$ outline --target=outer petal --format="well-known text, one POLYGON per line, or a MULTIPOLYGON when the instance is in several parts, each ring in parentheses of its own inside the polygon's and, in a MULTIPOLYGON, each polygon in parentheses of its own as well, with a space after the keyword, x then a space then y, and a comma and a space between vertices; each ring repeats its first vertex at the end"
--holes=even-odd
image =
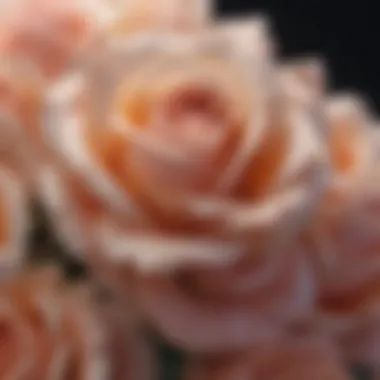
POLYGON ((185 30, 196 30, 203 27, 211 20, 213 0, 194 0, 190 2, 182 0, 164 0, 160 2, 152 2, 148 0, 127 0, 117 5, 120 15, 112 26, 111 31, 113 35, 121 36, 147 29, 160 30, 174 29, 179 32, 185 30))
POLYGON ((0 84, 2 91, 0 102, 0 118, 1 160, 17 170, 27 183, 28 186, 33 187, 34 183, 34 173, 39 161, 46 153, 46 147, 42 138, 40 121, 42 106, 43 93, 46 83, 41 76, 38 70, 30 66, 25 62, 15 59, 8 58, 3 59, 0 64, 0 84))
POLYGON ((264 259, 264 264, 254 263, 244 261, 224 269, 198 270, 191 270, 182 274, 163 276, 141 276, 138 280, 138 293, 142 308, 147 317, 164 336, 176 345, 195 352, 225 352, 243 349, 271 337, 283 334, 285 326, 300 322, 304 318, 308 318, 314 309, 315 283, 312 271, 300 249, 293 252, 264 259))
POLYGON ((354 94, 336 94, 326 101, 325 109, 329 134, 328 139, 329 151, 334 172, 332 188, 333 187, 332 191, 342 191, 346 188, 350 189, 356 183, 365 181, 367 176, 374 170, 375 154, 375 149, 371 140, 371 130, 373 126, 372 116, 363 98, 354 94))
POLYGON ((344 369, 334 348, 328 342, 324 342, 317 339, 305 340, 289 337, 281 341, 275 341, 264 344, 257 349, 239 356, 223 357, 211 359, 206 359, 197 363, 190 369, 185 378, 189 380, 233 380, 237 379, 246 380, 252 380, 256 379, 265 380, 302 380, 306 379, 315 380, 325 379, 328 380, 349 380, 350 376, 344 369))
POLYGON ((6 274, 10 270, 14 270, 19 267, 26 254, 27 234, 29 226, 28 209, 28 194, 24 184, 20 179, 16 172, 3 166, 0 170, 0 267, 2 274, 6 274))
POLYGON ((14 57, 37 66, 47 77, 53 79, 67 69, 80 57, 98 40, 105 25, 109 22, 109 18, 113 19, 109 4, 102 0, 72 2, 74 1, 58 2, 47 0, 22 0, 13 2, 4 10, 3 19, 3 33, 0 42, 0 49, 4 55, 14 57), (111 17, 107 17, 107 13, 111 13, 111 17))

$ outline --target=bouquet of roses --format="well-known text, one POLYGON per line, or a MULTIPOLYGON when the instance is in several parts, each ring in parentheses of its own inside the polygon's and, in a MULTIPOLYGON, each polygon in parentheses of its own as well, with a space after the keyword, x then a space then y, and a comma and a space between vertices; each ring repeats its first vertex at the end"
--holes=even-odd
POLYGON ((187 380, 351 380, 350 365, 361 364, 380 377, 380 139, 376 120, 362 95, 330 92, 326 69, 318 57, 289 60, 280 56, 266 19, 261 15, 217 20, 209 0, 184 0, 17 0, 0 2, 0 332, 0 380, 155 380, 159 372, 150 342, 154 334, 183 352, 186 361, 179 376, 187 380), (31 242, 36 230, 31 207, 38 203, 43 208, 60 243, 89 273, 80 281, 63 279, 55 248, 47 253, 55 264, 29 261, 34 254, 31 242))

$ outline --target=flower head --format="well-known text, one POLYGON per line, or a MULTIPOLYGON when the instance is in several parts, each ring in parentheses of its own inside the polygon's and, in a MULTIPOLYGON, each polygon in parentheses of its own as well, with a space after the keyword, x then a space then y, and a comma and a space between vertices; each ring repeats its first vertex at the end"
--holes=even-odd
POLYGON ((368 353, 369 362, 375 356, 369 347, 377 348, 377 330, 372 328, 380 316, 378 308, 380 266, 379 265, 379 193, 378 156, 376 142, 373 137, 374 120, 363 99, 351 95, 331 97, 326 104, 326 115, 328 130, 327 140, 332 171, 332 181, 313 221, 310 226, 311 249, 315 254, 320 281, 317 320, 319 326, 337 339, 351 360, 356 352, 358 361, 363 359, 363 352, 368 353))
POLYGON ((47 107, 45 136, 51 148, 57 152, 63 167, 57 187, 71 203, 76 224, 85 224, 97 241, 92 243, 114 259, 152 268, 204 262, 224 262, 245 252, 280 243, 279 237, 291 235, 311 212, 324 184, 325 166, 323 145, 309 104, 293 96, 294 85, 285 81, 276 68, 265 23, 253 20, 221 23, 199 34, 141 33, 123 41, 111 39, 106 49, 88 61, 82 68, 63 80, 51 91, 47 107))
POLYGON ((87 51, 90 46, 98 40, 104 27, 108 21, 104 19, 104 15, 110 11, 105 2, 96 0, 91 2, 85 0, 77 1, 70 0, 61 2, 46 0, 16 0, 3 6, 1 18, 2 25, 0 43, 0 51, 2 56, 10 56, 34 65, 47 77, 53 79, 60 75, 67 69, 82 55, 87 51))
POLYGON ((1 352, 0 365, 0 378, 23 378, 45 380, 53 378, 78 380, 115 379, 125 378, 148 379, 153 377, 145 377, 144 371, 148 372, 148 368, 137 368, 144 359, 143 366, 150 365, 145 353, 141 348, 141 342, 137 341, 119 321, 117 315, 107 307, 95 304, 89 292, 81 287, 73 289, 63 286, 56 271, 50 269, 27 273, 23 273, 0 283, 0 348, 1 352))

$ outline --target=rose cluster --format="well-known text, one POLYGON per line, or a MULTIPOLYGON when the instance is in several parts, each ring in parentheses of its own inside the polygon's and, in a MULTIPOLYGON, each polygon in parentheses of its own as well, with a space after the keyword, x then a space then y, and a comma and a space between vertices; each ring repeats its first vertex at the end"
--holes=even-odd
POLYGON ((19 0, 0 4, 0 380, 153 380, 159 376, 147 337, 153 333, 184 352, 186 360, 182 375, 185 380, 351 380, 350 365, 363 364, 380 377, 380 168, 378 123, 365 99, 357 94, 331 93, 324 63, 315 57, 292 60, 279 56, 267 20, 260 16, 225 19, 213 18, 213 6, 209 0, 19 0), (56 268, 32 267, 29 262, 29 238, 32 225, 31 204, 41 203, 59 240, 86 266, 90 274, 84 283, 66 283, 56 268))

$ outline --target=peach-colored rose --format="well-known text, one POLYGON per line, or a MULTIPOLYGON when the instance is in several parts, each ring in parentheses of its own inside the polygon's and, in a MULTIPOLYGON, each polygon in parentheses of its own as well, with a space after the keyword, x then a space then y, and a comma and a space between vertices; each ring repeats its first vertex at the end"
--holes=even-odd
POLYGON ((57 271, 49 269, 40 270, 36 272, 22 273, 0 283, 0 379, 9 379, 48 380, 53 379, 72 380, 137 379, 152 380, 153 376, 151 362, 144 342, 135 336, 128 326, 122 324, 117 313, 112 309, 112 305, 96 304, 90 292, 84 287, 66 286, 59 279, 57 271))
POLYGON ((112 13, 112 9, 106 6, 106 2, 99 0, 88 1, 84 0, 77 1, 71 0, 62 1, 48 0, 14 0, 1 7, 1 14, 0 19, 1 25, 0 50, 2 57, 7 56, 16 57, 29 63, 35 64, 42 73, 50 78, 54 78, 62 73, 100 37, 108 22, 105 18, 108 12, 112 13))
POLYGON ((248 348, 268 339, 285 334, 289 328, 309 320, 315 309, 316 283, 312 268, 302 247, 296 247, 274 255, 255 257, 249 256, 226 268, 203 269, 177 271, 171 275, 137 275, 137 286, 135 291, 143 314, 164 337, 174 344, 190 351, 199 352, 229 352, 248 348))
POLYGON ((99 43, 107 24, 106 15, 107 9, 112 10, 103 0, 58 1, 46 0, 12 0, 1 5, 0 18, 0 136, 3 145, 7 145, 12 164, 17 166, 32 183, 34 179, 35 167, 40 159, 41 154, 46 154, 46 147, 41 136, 42 106, 45 91, 51 82, 68 70, 72 65, 89 51, 92 46, 99 43))
POLYGON ((350 358, 354 359, 352 352, 367 352, 369 361, 375 356, 370 347, 375 348, 367 338, 371 335, 368 331, 369 327, 380 322, 379 306, 380 274, 379 236, 380 196, 377 148, 372 137, 375 123, 362 100, 354 96, 335 96, 326 102, 326 114, 328 130, 328 143, 333 175, 330 187, 318 210, 315 220, 311 227, 311 246, 315 253, 317 266, 320 276, 319 312, 317 319, 321 327, 335 335, 350 358), (367 331, 359 341, 360 331, 367 331))
MULTIPOLYGON (((352 297, 352 292, 360 286, 367 285, 378 275, 377 260, 377 241, 378 229, 377 225, 379 196, 375 184, 377 180, 378 174, 376 168, 376 152, 371 135, 371 129, 373 121, 365 110, 364 105, 358 98, 344 96, 334 98, 326 104, 326 112, 329 131, 328 142, 333 173, 331 185, 318 211, 315 223, 312 227, 312 236, 322 263, 326 271, 323 283, 334 293, 334 288, 341 295, 342 291, 348 291, 348 297, 352 297)), ((334 301, 335 307, 339 305, 334 301)))
MULTIPOLYGON (((5 274, 10 270, 16 269, 23 260, 26 253, 27 233, 29 228, 28 207, 28 194, 25 188, 25 183, 21 180, 18 172, 10 167, 0 164, 0 270, 1 272, 0 277, 5 274)), ((0 158, 3 153, 0 147, 0 158)))
POLYGON ((265 24, 259 20, 221 23, 200 35, 138 34, 122 42, 110 40, 108 47, 84 67, 63 80, 50 92, 45 119, 45 137, 51 149, 58 153, 60 164, 41 170, 41 180, 48 196, 66 215, 58 219, 67 226, 75 227, 82 237, 91 236, 93 246, 113 260, 153 269, 203 263, 223 263, 245 253, 271 249, 296 232, 309 216, 324 186, 325 171, 324 150, 310 104, 292 96, 294 84, 285 81, 275 68, 265 24))
POLYGON ((350 380, 351 376, 344 367, 335 348, 330 343, 316 338, 302 339, 290 337, 281 341, 274 341, 265 343, 258 348, 239 355, 208 358, 203 358, 195 362, 188 370, 185 376, 185 380, 304 380, 350 380))
MULTIPOLYGON (((151 2, 147 3, 137 0, 122 2, 117 1, 89 0, 57 2, 46 0, 19 0, 7 5, 3 3, 1 15, 3 19, 0 28, 0 49, 2 57, 0 63, 0 88, 2 92, 0 102, 0 137, 9 145, 13 160, 21 167, 27 176, 36 171, 35 165, 43 158, 50 161, 52 156, 44 157, 48 152, 40 131, 42 120, 42 103, 45 91, 51 81, 82 60, 86 61, 92 45, 99 46, 109 35, 110 29, 116 36, 123 37, 126 33, 125 28, 133 28, 137 21, 147 16, 151 23, 140 26, 146 29, 167 26, 176 28, 181 26, 192 29, 204 24, 211 10, 211 2, 202 0, 193 2, 170 0, 165 3, 151 2), (187 10, 186 4, 192 5, 187 10)), ((32 183, 34 178, 32 174, 30 180, 32 183)))

